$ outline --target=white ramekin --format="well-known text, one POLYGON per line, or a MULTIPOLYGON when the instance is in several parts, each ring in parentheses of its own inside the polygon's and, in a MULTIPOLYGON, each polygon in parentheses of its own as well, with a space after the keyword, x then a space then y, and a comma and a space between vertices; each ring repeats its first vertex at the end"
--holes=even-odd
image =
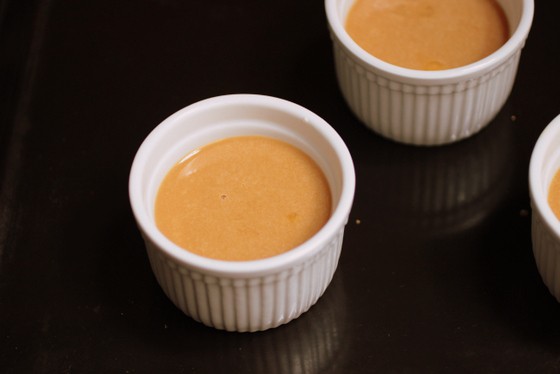
POLYGON ((463 67, 437 71, 423 71, 404 68, 387 63, 371 55, 357 45, 347 33, 344 26, 347 14, 354 0, 325 0, 326 11, 333 47, 337 78, 344 98, 352 111, 368 127, 383 136, 399 142, 418 145, 437 145, 451 143, 468 137, 478 132, 490 122, 503 106, 513 87, 521 52, 531 27, 534 9, 533 0, 497 0, 503 8, 509 22, 511 37, 500 49, 483 59, 463 67))
POLYGON ((191 105, 170 116, 152 131, 139 148, 132 166, 129 181, 130 202, 136 220, 145 242, 150 262, 156 278, 166 294, 184 313, 209 326, 230 331, 258 331, 278 326, 296 318, 315 304, 330 282, 337 266, 342 244, 344 230, 353 201, 355 185, 355 174, 352 159, 344 142, 330 125, 309 110, 290 102, 268 96, 239 94, 215 97, 191 105), (333 209, 330 219, 318 233, 301 245, 283 254, 261 260, 240 262, 215 260, 199 256, 180 248, 165 237, 156 227, 154 220, 154 200, 161 180, 174 163, 191 150, 219 139, 242 135, 260 135, 274 137, 297 146, 311 156, 323 170, 331 188, 333 209))
POLYGON ((532 153, 529 169, 529 183, 532 212, 532 235, 533 251, 537 267, 542 278, 551 293, 560 301, 560 222, 553 212, 548 203, 548 195, 550 184, 555 174, 560 168, 560 114, 550 123, 540 135, 532 153))

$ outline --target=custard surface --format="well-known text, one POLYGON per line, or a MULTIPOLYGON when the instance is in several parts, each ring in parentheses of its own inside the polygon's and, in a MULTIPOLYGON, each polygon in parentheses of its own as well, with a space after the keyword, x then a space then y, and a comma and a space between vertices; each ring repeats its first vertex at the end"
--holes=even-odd
POLYGON ((548 196, 548 203, 556 216, 560 221, 560 169, 554 176, 549 187, 548 196))
POLYGON ((349 12, 345 25, 347 32, 365 51, 382 60, 398 66, 419 70, 443 70, 463 66, 477 61, 489 55, 501 47, 509 39, 509 30, 508 23, 502 8, 495 0, 356 0, 349 12))
POLYGON ((304 242, 316 233, 327 221, 331 213, 331 196, 328 183, 320 168, 307 154, 295 147, 279 140, 258 136, 243 136, 227 138, 207 145, 192 152, 176 164, 168 173, 159 188, 155 204, 155 219, 159 230, 176 244, 189 251, 210 258, 235 261, 262 259, 285 252, 304 242))

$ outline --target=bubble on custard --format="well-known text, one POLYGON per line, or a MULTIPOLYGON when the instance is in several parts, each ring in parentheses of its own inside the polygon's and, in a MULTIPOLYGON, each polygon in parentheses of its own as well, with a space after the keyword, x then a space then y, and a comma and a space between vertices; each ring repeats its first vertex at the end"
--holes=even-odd
POLYGON ((299 215, 295 212, 292 212, 288 214, 287 217, 288 220, 293 223, 294 222, 297 220, 299 215))
POLYGON ((424 66, 424 70, 444 70, 448 68, 445 64, 439 61, 435 60, 431 60, 427 62, 426 62, 424 66))

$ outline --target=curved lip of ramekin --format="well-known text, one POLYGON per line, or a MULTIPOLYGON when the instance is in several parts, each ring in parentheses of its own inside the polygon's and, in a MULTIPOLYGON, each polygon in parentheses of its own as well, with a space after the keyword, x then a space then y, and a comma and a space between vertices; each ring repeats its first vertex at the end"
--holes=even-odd
POLYGON ((340 136, 325 120, 309 110, 295 103, 282 99, 269 96, 254 94, 231 94, 206 99, 190 105, 173 114, 157 126, 148 136, 141 145, 137 152, 132 165, 129 178, 129 196, 132 209, 135 218, 145 235, 159 247, 166 255, 183 264, 189 268, 213 276, 223 276, 235 278, 247 278, 270 275, 302 263, 311 258, 332 241, 334 237, 346 224, 353 202, 355 186, 355 172, 353 162, 349 150, 340 136), (185 111, 204 109, 210 107, 218 110, 220 106, 232 104, 247 105, 257 105, 287 112, 302 119, 305 123, 319 130, 332 146, 336 153, 341 166, 343 179, 340 200, 328 221, 314 236, 297 247, 279 255, 263 259, 248 261, 227 261, 213 259, 197 255, 186 250, 173 243, 158 230, 147 213, 148 206, 144 208, 141 184, 142 168, 150 148, 157 142, 157 134, 167 126, 172 126, 174 117, 185 111))
POLYGON ((560 221, 555 215, 548 203, 548 197, 546 191, 548 191, 548 187, 544 186, 541 175, 545 155, 550 146, 550 142, 556 137, 560 137, 560 114, 550 122, 550 123, 543 131, 539 137, 534 147, 531 157, 529 167, 529 184, 530 196, 534 207, 542 217, 543 222, 560 240, 560 221))
POLYGON ((523 46, 531 27, 534 11, 534 0, 523 0, 523 11, 517 28, 504 45, 488 56, 476 62, 456 68, 443 70, 429 71, 411 69, 398 66, 388 63, 373 56, 360 47, 348 34, 344 27, 344 21, 338 15, 337 7, 339 0, 325 0, 325 6, 329 26, 341 43, 355 56, 364 63, 395 78, 413 83, 443 83, 466 79, 480 75, 498 66, 504 62, 519 49, 523 46))

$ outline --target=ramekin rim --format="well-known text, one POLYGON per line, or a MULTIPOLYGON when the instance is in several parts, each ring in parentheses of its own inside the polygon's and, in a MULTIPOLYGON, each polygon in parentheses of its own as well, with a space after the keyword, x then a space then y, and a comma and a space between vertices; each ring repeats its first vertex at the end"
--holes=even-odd
POLYGON ((234 278, 270 275, 290 267, 295 263, 303 262, 317 254, 346 224, 353 202, 355 187, 355 170, 351 155, 346 145, 335 129, 323 119, 305 107, 290 101, 276 97, 259 94, 245 94, 239 93, 216 96, 201 100, 185 107, 172 114, 157 125, 144 140, 138 149, 131 166, 129 178, 129 198, 135 220, 146 236, 160 248, 162 253, 189 268, 204 273, 217 276, 225 276, 234 278), (335 151, 343 174, 340 199, 330 218, 320 231, 308 240, 297 247, 286 252, 272 257, 249 261, 227 261, 208 258, 187 251, 172 242, 159 231, 140 207, 142 203, 138 201, 141 197, 138 188, 141 172, 141 162, 152 142, 160 131, 164 131, 166 126, 171 126, 176 117, 188 111, 198 110, 207 107, 216 107, 232 103, 243 104, 257 104, 288 112, 299 117, 306 123, 320 131, 335 151))
POLYGON ((533 206, 533 210, 536 209, 543 219, 542 221, 560 240, 560 220, 554 214, 548 202, 548 195, 542 191, 549 191, 542 185, 541 168, 544 160, 544 156, 551 142, 555 136, 560 136, 560 113, 548 124, 538 137, 532 152, 529 165, 529 188, 530 198, 533 206))
POLYGON ((349 36, 344 27, 343 22, 338 16, 336 7, 339 0, 325 0, 325 10, 329 27, 340 43, 362 62, 372 68, 381 71, 393 77, 411 82, 424 83, 428 82, 435 83, 443 83, 466 79, 481 75, 498 66, 515 54, 517 50, 522 48, 531 28, 534 14, 534 0, 523 0, 523 10, 517 27, 514 32, 500 48, 484 58, 468 65, 450 69, 430 71, 411 69, 392 64, 375 57, 364 50, 349 36))

